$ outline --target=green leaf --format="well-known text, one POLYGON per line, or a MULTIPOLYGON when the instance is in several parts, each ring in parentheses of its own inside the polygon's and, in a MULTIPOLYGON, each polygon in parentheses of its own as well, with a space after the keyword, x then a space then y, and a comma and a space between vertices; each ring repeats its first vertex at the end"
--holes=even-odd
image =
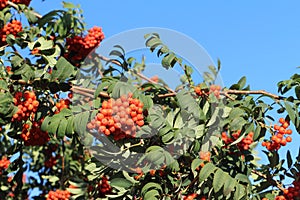
POLYGON ((119 82, 116 83, 113 88, 111 95, 111 97, 116 99, 117 98, 118 98, 123 95, 128 95, 128 93, 132 93, 136 90, 135 89, 131 84, 124 82, 119 81, 119 82))
POLYGON ((197 173, 196 168, 198 168, 199 167, 202 162, 203 164, 203 160, 201 160, 197 158, 193 160, 191 165, 191 169, 194 175, 194 178, 196 176, 198 172, 197 173))
POLYGON ((213 187, 215 192, 217 193, 223 186, 225 182, 225 178, 226 178, 225 174, 221 169, 217 169, 217 170, 214 175, 213 182, 213 187))
POLYGON ((177 58, 175 54, 174 53, 170 53, 165 56, 164 57, 162 60, 162 62, 161 62, 163 67, 167 69, 169 69, 169 68, 174 66, 176 64, 177 60, 177 58))
POLYGON ((199 178, 200 182, 204 181, 218 168, 216 167, 211 163, 206 163, 202 169, 200 171, 199 178))
POLYGON ((144 195, 144 199, 158 199, 160 196, 159 192, 156 190, 151 190, 145 193, 147 194, 144 195))
POLYGON ((85 111, 85 112, 80 113, 74 116, 74 125, 75 125, 74 129, 77 133, 81 134, 85 134, 86 130, 86 126, 88 122, 89 118, 89 111, 85 111))
POLYGON ((178 98, 178 103, 181 109, 186 111, 187 113, 191 113, 196 120, 204 120, 205 118, 205 116, 203 112, 200 108, 198 104, 189 91, 183 90, 182 90, 176 94, 177 100, 178 98))
POLYGON ((151 182, 147 183, 142 189, 141 192, 143 196, 150 190, 158 190, 162 192, 163 191, 161 185, 157 183, 153 182, 151 182))
POLYGON ((68 123, 69 122, 65 119, 62 119, 59 124, 59 126, 57 132, 57 137, 59 138, 63 138, 65 136, 66 130, 68 123))
POLYGON ((249 179, 248 176, 244 175, 245 174, 238 173, 235 177, 235 179, 239 181, 239 182, 243 182, 249 184, 251 184, 249 179))
POLYGON ((235 118, 231 121, 230 126, 232 131, 234 131, 241 130, 243 127, 247 122, 246 120, 241 117, 236 117, 238 118, 235 118))
POLYGON ((238 185, 237 183, 235 192, 234 194, 234 198, 232 199, 238 200, 243 198, 247 193, 245 191, 245 187, 239 184, 238 185))
POLYGON ((223 192, 225 196, 229 195, 232 191, 234 191, 235 188, 237 183, 235 179, 234 179, 226 173, 224 174, 226 174, 225 177, 225 182, 223 190, 223 192))
POLYGON ((60 57, 56 64, 56 66, 53 71, 51 75, 51 79, 54 80, 64 81, 68 78, 72 78, 70 77, 74 76, 75 72, 74 66, 70 63, 63 57, 60 57))
POLYGON ((296 124, 296 119, 295 112, 290 104, 291 103, 285 102, 284 103, 286 110, 287 111, 290 118, 293 123, 296 124))
POLYGON ((245 85, 246 83, 246 78, 244 75, 238 82, 238 84, 241 90, 245 85))
POLYGON ((290 151, 288 149, 287 153, 286 157, 287 156, 288 169, 289 168, 291 168, 293 162, 290 151))
POLYGON ((124 171, 122 171, 123 175, 126 179, 127 180, 131 182, 133 184, 139 183, 139 181, 136 181, 133 177, 129 176, 128 172, 124 171))
POLYGON ((118 186, 116 187, 121 187, 127 189, 131 187, 132 186, 132 182, 129 181, 125 179, 121 178, 115 178, 110 181, 110 185, 113 187, 118 186))

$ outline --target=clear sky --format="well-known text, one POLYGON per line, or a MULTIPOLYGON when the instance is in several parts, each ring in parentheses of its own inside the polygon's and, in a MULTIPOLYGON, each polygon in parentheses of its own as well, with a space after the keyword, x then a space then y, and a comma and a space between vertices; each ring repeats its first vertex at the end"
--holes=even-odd
MULTIPOLYGON (((215 62, 220 58, 222 65, 222 69, 221 73, 225 86, 231 84, 237 81, 241 76, 246 75, 253 89, 266 89, 276 93, 275 85, 278 81, 289 78, 293 73, 297 72, 296 66, 300 66, 299 48, 300 50, 300 39, 299 12, 300 2, 295 0, 286 2, 269 0, 263 1, 254 0, 250 1, 198 1, 194 0, 190 1, 162 1, 154 0, 150 1, 138 0, 121 1, 117 0, 104 1, 96 0, 73 0, 69 2, 81 5, 84 11, 85 20, 89 26, 97 25, 103 27, 106 37, 131 29, 145 27, 160 27, 172 29, 183 33, 193 38, 204 47, 215 62)), ((56 9, 61 8, 61 0, 33 0, 31 5, 43 14, 54 8, 56 9)))
MULTIPOLYGON (((149 1, 139 0, 130 0, 126 1, 114 0, 105 1, 97 0, 73 0, 72 2, 76 4, 81 4, 84 11, 85 20, 90 28, 95 25, 102 27, 106 37, 128 30, 136 28, 149 27, 159 27, 172 29, 183 33, 193 38, 205 48, 215 63, 220 59, 222 63, 221 75, 225 85, 228 86, 238 81, 241 76, 247 76, 250 85, 252 89, 264 89, 271 92, 276 93, 277 91, 276 85, 280 80, 287 79, 294 73, 299 73, 298 66, 300 66, 300 28, 299 24, 300 20, 299 9, 300 5, 300 1, 293 0, 287 1, 277 1, 265 0, 237 1, 229 0, 225 1, 217 0, 207 1, 195 0, 185 1, 153 0, 149 1)), ((61 0, 32 0, 32 5, 39 13, 44 14, 53 9, 57 9, 61 8, 61 0)), ((294 143, 293 149, 299 148, 298 144, 294 143)))

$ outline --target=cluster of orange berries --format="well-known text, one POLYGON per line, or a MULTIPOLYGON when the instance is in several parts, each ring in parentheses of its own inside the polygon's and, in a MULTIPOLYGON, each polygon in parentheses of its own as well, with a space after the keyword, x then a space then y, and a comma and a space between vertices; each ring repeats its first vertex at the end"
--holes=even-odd
POLYGON ((213 93, 214 94, 216 98, 220 98, 220 94, 221 88, 219 85, 212 85, 211 84, 209 93, 213 93))
POLYGON ((16 92, 13 100, 15 105, 19 107, 18 108, 17 112, 13 115, 12 122, 15 121, 20 121, 25 120, 25 121, 36 112, 39 105, 39 102, 37 101, 35 93, 31 91, 25 91, 24 93, 20 92, 16 92))
POLYGON ((26 6, 30 6, 29 5, 31 1, 32 0, 12 0, 10 1, 16 4, 25 4, 26 6))
POLYGON ((57 164, 57 159, 61 157, 58 155, 54 156, 52 156, 47 160, 44 162, 44 166, 47 168, 51 168, 57 164))
MULTIPOLYGON (((12 3, 19 4, 26 4, 24 5, 29 6, 31 0, 11 0, 12 3)), ((5 9, 3 8, 7 7, 8 3, 8 0, 0 0, 0 10, 5 9)))
POLYGON ((217 97, 215 98, 219 98, 220 96, 221 87, 218 85, 211 85, 209 89, 209 91, 208 91, 205 89, 203 89, 199 86, 194 87, 194 92, 199 96, 207 96, 211 93, 212 93, 217 97))
POLYGON ((104 35, 101 28, 99 27, 94 27, 89 30, 88 29, 88 34, 84 37, 80 36, 76 36, 72 38, 67 38, 66 43, 66 44, 68 51, 64 56, 72 61, 81 61, 86 58, 91 51, 95 48, 100 45, 100 42, 104 39, 104 35))
MULTIPOLYGON (((199 154, 200 159, 206 161, 210 162, 211 153, 209 152, 202 152, 202 150, 199 154)), ((205 167, 203 166, 206 164, 202 163, 200 165, 201 167, 205 167)))
POLYGON ((44 120, 40 120, 39 122, 34 121, 31 126, 31 128, 29 124, 25 123, 22 130, 21 137, 23 140, 25 145, 28 146, 41 146, 48 142, 50 139, 48 133, 41 130, 41 125, 43 121, 44 120))
MULTIPOLYGON (((253 142, 253 138, 254 134, 255 133, 251 132, 249 134, 238 143, 237 144, 238 148, 242 151, 245 150, 249 150, 250 146, 253 142)), ((232 134, 232 137, 229 137, 226 132, 222 132, 222 139, 226 145, 227 145, 233 142, 238 139, 241 133, 240 129, 239 131, 236 132, 232 134)))
POLYGON ((8 4, 8 0, 0 0, 0 10, 4 9, 8 4))
POLYGON ((59 113, 62 109, 67 108, 69 108, 69 106, 71 103, 72 102, 68 99, 60 99, 59 102, 58 101, 55 105, 56 109, 55 114, 59 113))
POLYGON ((112 190, 112 188, 109 183, 108 180, 109 179, 105 176, 103 176, 101 180, 98 184, 97 189, 99 192, 99 193, 98 197, 103 198, 108 194, 110 194, 112 190))
POLYGON ((283 137, 286 135, 290 135, 292 134, 292 130, 291 129, 287 129, 289 126, 290 125, 288 121, 287 122, 284 118, 280 118, 278 122, 282 125, 274 125, 274 133, 271 138, 271 141, 266 141, 262 142, 262 146, 266 147, 269 151, 278 150, 282 147, 280 146, 284 146, 288 143, 292 141, 292 140, 291 136, 283 137))
POLYGON ((2 172, 2 170, 4 170, 8 168, 10 164, 10 160, 6 158, 8 157, 5 156, 4 155, 0 161, 0 175, 2 172))
POLYGON ((4 26, 0 31, 0 45, 2 46, 6 44, 6 41, 7 35, 11 34, 15 36, 20 32, 22 31, 22 25, 20 21, 16 20, 12 20, 12 22, 5 25, 4 26))
POLYGON ((124 138, 128 138, 135 137, 137 128, 136 124, 140 127, 144 125, 143 106, 145 105, 136 98, 132 98, 132 94, 128 95, 123 95, 119 98, 115 100, 110 98, 108 101, 103 101, 102 106, 99 110, 99 112, 92 121, 86 125, 89 130, 98 130, 98 132, 102 133, 108 136, 112 134, 115 140, 119 140, 124 138))
MULTIPOLYGON (((191 193, 193 194, 190 194, 186 196, 183 197, 183 200, 194 200, 198 195, 195 193, 191 193)), ((202 200, 202 198, 200 199, 202 200)))
MULTIPOLYGON (((293 182, 293 186, 291 186, 287 189, 284 190, 284 196, 286 199, 287 200, 299 200, 300 198, 300 179, 298 178, 298 180, 294 180, 293 182)), ((297 176, 298 177, 300 177, 300 173, 298 173, 297 176)))
POLYGON ((55 191, 50 191, 48 194, 48 196, 46 200, 69 200, 71 196, 70 192, 66 190, 59 190, 59 189, 55 191))

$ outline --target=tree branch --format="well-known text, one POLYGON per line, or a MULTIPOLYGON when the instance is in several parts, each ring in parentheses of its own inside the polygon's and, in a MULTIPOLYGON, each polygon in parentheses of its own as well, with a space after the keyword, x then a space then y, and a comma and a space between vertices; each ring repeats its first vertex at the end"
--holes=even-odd
POLYGON ((267 96, 272 98, 278 100, 284 99, 284 97, 273 94, 264 90, 223 90, 225 91, 221 91, 220 94, 227 96, 230 94, 255 94, 267 96))
MULTIPOLYGON (((7 4, 15 8, 16 9, 18 9, 18 5, 12 2, 8 1, 7 3, 9 3, 7 4)), ((42 15, 39 14, 31 10, 28 10, 33 13, 31 14, 33 14, 38 18, 42 18, 42 15)))
POLYGON ((267 176, 267 175, 261 173, 261 172, 254 170, 250 171, 254 174, 255 174, 263 178, 269 182, 271 182, 269 183, 276 187, 282 191, 286 190, 285 189, 285 188, 282 187, 282 183, 276 180, 272 179, 272 178, 267 176))

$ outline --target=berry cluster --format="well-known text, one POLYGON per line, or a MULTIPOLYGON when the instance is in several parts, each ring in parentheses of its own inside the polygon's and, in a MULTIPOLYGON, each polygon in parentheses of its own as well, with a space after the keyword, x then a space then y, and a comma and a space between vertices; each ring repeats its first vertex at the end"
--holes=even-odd
POLYGON ((8 168, 10 164, 10 160, 6 158, 8 157, 5 156, 4 155, 0 161, 0 175, 2 172, 2 170, 4 170, 8 168))
POLYGON ((34 55, 41 53, 39 52, 41 51, 37 48, 33 48, 35 49, 31 50, 31 54, 34 55))
POLYGON ((112 188, 109 183, 108 180, 109 179, 105 176, 104 175, 99 183, 98 183, 97 187, 98 193, 99 191, 98 197, 103 198, 108 194, 110 194, 112 192, 112 188))
POLYGON ((66 190, 59 190, 59 189, 55 191, 50 191, 48 194, 48 196, 46 200, 69 200, 71 195, 70 196, 70 192, 66 190))
POLYGON ((220 93, 221 87, 218 85, 212 85, 211 84, 209 93, 213 93, 214 94, 216 98, 220 98, 220 93))
POLYGON ((67 108, 69 108, 69 106, 71 103, 69 99, 60 99, 60 101, 56 103, 56 109, 55 114, 59 113, 62 109, 67 108))
POLYGON ((288 200, 282 195, 278 196, 276 196, 274 200, 288 200))
POLYGON ((15 121, 20 121, 29 119, 29 117, 33 117, 35 112, 37 111, 37 107, 39 106, 39 102, 37 101, 35 93, 31 91, 25 91, 24 93, 20 92, 16 92, 13 100, 15 105, 19 107, 18 108, 17 112, 13 115, 12 122, 15 121))
POLYGON ((58 144, 49 144, 49 146, 47 146, 44 150, 44 154, 47 155, 52 155, 52 153, 56 151, 58 147, 58 144))
POLYGON ((195 197, 199 196, 195 193, 191 193, 193 194, 190 194, 186 196, 183 197, 183 200, 193 200, 197 198, 195 197))
POLYGON ((135 137, 137 128, 136 125, 143 126, 144 124, 143 108, 144 104, 137 99, 132 98, 132 94, 127 95, 129 96, 124 95, 119 98, 115 100, 110 98, 108 101, 103 101, 102 106, 99 110, 99 112, 92 121, 86 125, 89 130, 98 130, 98 132, 103 133, 108 136, 112 134, 115 140, 119 140, 125 138, 135 137))
POLYGON ((25 4, 26 6, 30 6, 29 5, 31 1, 32 0, 12 0, 10 1, 16 4, 25 4))
POLYGON ((211 85, 209 89, 210 90, 204 89, 202 89, 201 86, 198 86, 194 87, 194 92, 199 96, 203 96, 201 97, 207 96, 212 93, 213 94, 214 94, 216 98, 220 98, 220 94, 221 88, 219 85, 211 85))
POLYGON ((199 96, 208 96, 208 91, 201 88, 201 86, 198 86, 194 87, 194 92, 199 96))
POLYGON ((287 143, 292 141, 292 140, 291 136, 283 137, 286 135, 290 135, 292 134, 292 130, 291 129, 287 129, 289 126, 289 122, 284 119, 285 118, 281 118, 280 117, 279 122, 282 125, 274 125, 274 133, 272 136, 270 141, 266 141, 262 142, 262 146, 266 147, 269 151, 278 150, 282 147, 280 146, 285 146, 287 143))
MULTIPOLYGON (((294 180, 293 182, 293 186, 291 186, 287 189, 284 190, 284 196, 286 199, 287 200, 299 200, 300 198, 300 179, 298 178, 298 180, 294 180)), ((298 173, 298 177, 300 176, 300 173, 298 173)))
POLYGON ((2 46, 6 44, 6 41, 7 35, 11 34, 15 36, 20 32, 22 31, 22 25, 20 21, 16 20, 12 20, 12 22, 5 25, 4 26, 0 31, 0 45, 2 46))
MULTIPOLYGON (((202 150, 199 154, 200 159, 206 161, 210 162, 211 153, 209 152, 202 152, 202 150)), ((200 166, 203 167, 204 167, 204 163, 201 163, 200 166)))
POLYGON ((51 168, 57 164, 57 159, 61 156, 56 155, 58 156, 52 156, 47 160, 44 162, 44 166, 47 168, 51 168))
MULTIPOLYGON (((237 144, 238 148, 242 151, 245 150, 249 150, 250 146, 253 142, 253 138, 254 134, 255 133, 251 132, 249 134, 238 143, 237 144)), ((238 132, 232 133, 232 137, 229 137, 226 132, 223 132, 222 135, 222 139, 226 145, 227 145, 233 142, 238 139, 241 133, 240 129, 238 132)))
POLYGON ((41 146, 48 142, 50 139, 48 133, 41 130, 41 125, 43 120, 41 120, 38 122, 34 121, 31 125, 31 128, 29 124, 25 123, 22 130, 21 137, 23 140, 25 145, 28 146, 41 146))
POLYGON ((94 27, 89 30, 87 35, 84 37, 80 36, 76 36, 71 38, 67 38, 66 43, 67 49, 68 51, 64 56, 71 61, 76 62, 81 61, 87 57, 89 53, 97 47, 104 38, 104 35, 101 28, 99 27, 94 27))
POLYGON ((8 4, 8 0, 0 0, 0 10, 4 9, 8 4))

